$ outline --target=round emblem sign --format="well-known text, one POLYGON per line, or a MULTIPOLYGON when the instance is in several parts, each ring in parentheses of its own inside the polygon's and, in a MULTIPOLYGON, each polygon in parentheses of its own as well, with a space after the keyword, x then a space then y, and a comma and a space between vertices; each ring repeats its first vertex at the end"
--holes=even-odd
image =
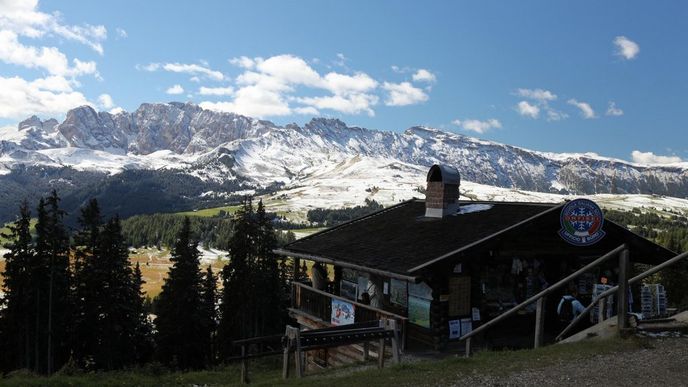
POLYGON ((604 216, 599 206, 591 200, 585 199, 577 199, 571 201, 564 206, 561 212, 560 218, 560 222, 562 229, 558 232, 562 238, 573 245, 582 246, 586 246, 594 244, 604 237, 605 233, 602 229, 604 221, 604 216))

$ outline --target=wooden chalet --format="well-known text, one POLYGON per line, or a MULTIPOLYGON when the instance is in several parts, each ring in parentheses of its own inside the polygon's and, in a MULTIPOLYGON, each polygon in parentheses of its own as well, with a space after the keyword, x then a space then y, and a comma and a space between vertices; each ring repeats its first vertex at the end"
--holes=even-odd
MULTIPOLYGON (((603 229, 606 234, 599 242, 587 247, 573 246, 560 237, 560 213, 565 204, 476 201, 459 200, 460 174, 453 168, 434 165, 427 175, 426 200, 413 199, 295 241, 276 251, 279 255, 293 258, 295 267, 300 267, 301 260, 312 261, 327 268, 326 281, 294 282, 290 313, 303 327, 313 328, 394 317, 403 327, 402 334, 406 349, 427 349, 442 350, 452 346, 460 337, 624 243, 629 252, 631 263, 655 265, 675 255, 671 252, 610 221, 604 221, 603 229)), ((485 347, 522 347, 532 343, 535 308, 534 304, 475 338, 485 347)), ((594 286, 603 275, 613 282, 618 263, 611 260, 607 265, 581 275, 572 283, 584 304, 590 303, 594 286)), ((552 340, 559 327, 556 309, 564 290, 545 300, 545 340, 552 340)))

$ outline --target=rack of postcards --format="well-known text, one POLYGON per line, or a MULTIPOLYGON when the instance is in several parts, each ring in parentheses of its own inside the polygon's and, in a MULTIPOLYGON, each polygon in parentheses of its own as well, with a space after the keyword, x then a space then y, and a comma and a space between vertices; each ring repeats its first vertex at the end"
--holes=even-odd
POLYGON ((659 284, 647 284, 642 286, 641 293, 641 309, 644 319, 665 316, 667 313, 667 298, 666 291, 663 285, 659 284))

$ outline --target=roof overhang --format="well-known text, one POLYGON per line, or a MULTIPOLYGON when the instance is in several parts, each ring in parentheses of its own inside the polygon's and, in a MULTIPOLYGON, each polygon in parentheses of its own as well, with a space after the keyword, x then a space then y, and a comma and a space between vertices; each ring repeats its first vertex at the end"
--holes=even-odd
POLYGON ((338 260, 294 251, 286 249, 276 249, 272 251, 279 256, 288 256, 310 260, 323 263, 330 264, 341 267, 369 273, 386 277, 398 279, 413 282, 415 283, 420 281, 419 277, 412 275, 406 275, 383 270, 376 269, 362 266, 338 260))

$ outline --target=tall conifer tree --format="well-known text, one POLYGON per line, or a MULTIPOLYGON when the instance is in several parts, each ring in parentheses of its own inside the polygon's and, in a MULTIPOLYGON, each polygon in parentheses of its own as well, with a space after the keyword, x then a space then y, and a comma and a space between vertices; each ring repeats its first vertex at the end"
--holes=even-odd
POLYGON ((69 358, 70 330, 72 319, 72 299, 70 289, 69 244, 69 237, 63 223, 64 212, 59 208, 59 198, 56 191, 52 191, 51 195, 45 200, 41 199, 38 208, 38 220, 36 226, 36 243, 31 285, 36 291, 36 316, 35 329, 37 338, 36 345, 36 371, 50 374, 61 367, 69 358))
POLYGON ((87 368, 95 362, 95 354, 100 344, 99 331, 100 308, 102 301, 100 296, 102 292, 102 269, 99 264, 101 231, 102 220, 98 203, 96 199, 92 199, 81 211, 78 221, 81 227, 74 237, 74 281, 75 307, 74 311, 75 327, 72 340, 75 359, 81 367, 87 368))
POLYGON ((217 277, 213 274, 212 267, 208 265, 203 281, 202 299, 202 303, 201 307, 204 318, 204 334, 205 340, 204 344, 206 348, 206 364, 213 364, 215 361, 215 334, 217 326, 217 313, 216 309, 217 297, 217 277))
POLYGON ((32 290, 30 286, 31 267, 33 256, 32 237, 30 231, 30 224, 31 216, 28 204, 25 200, 21 205, 19 217, 9 228, 9 233, 1 236, 10 241, 3 246, 9 250, 4 256, 5 264, 3 290, 5 294, 0 307, 0 345, 3 349, 0 353, 2 360, 1 369, 7 371, 15 369, 29 369, 33 367, 32 361, 34 358, 32 341, 34 337, 31 325, 34 310, 32 300, 32 290))
POLYGON ((160 361, 178 369, 195 369, 202 368, 205 357, 203 317, 201 298, 201 284, 202 280, 199 268, 199 259, 198 242, 192 239, 189 220, 187 216, 171 253, 171 261, 173 265, 164 284, 159 298, 155 325, 157 329, 157 356, 160 361))

